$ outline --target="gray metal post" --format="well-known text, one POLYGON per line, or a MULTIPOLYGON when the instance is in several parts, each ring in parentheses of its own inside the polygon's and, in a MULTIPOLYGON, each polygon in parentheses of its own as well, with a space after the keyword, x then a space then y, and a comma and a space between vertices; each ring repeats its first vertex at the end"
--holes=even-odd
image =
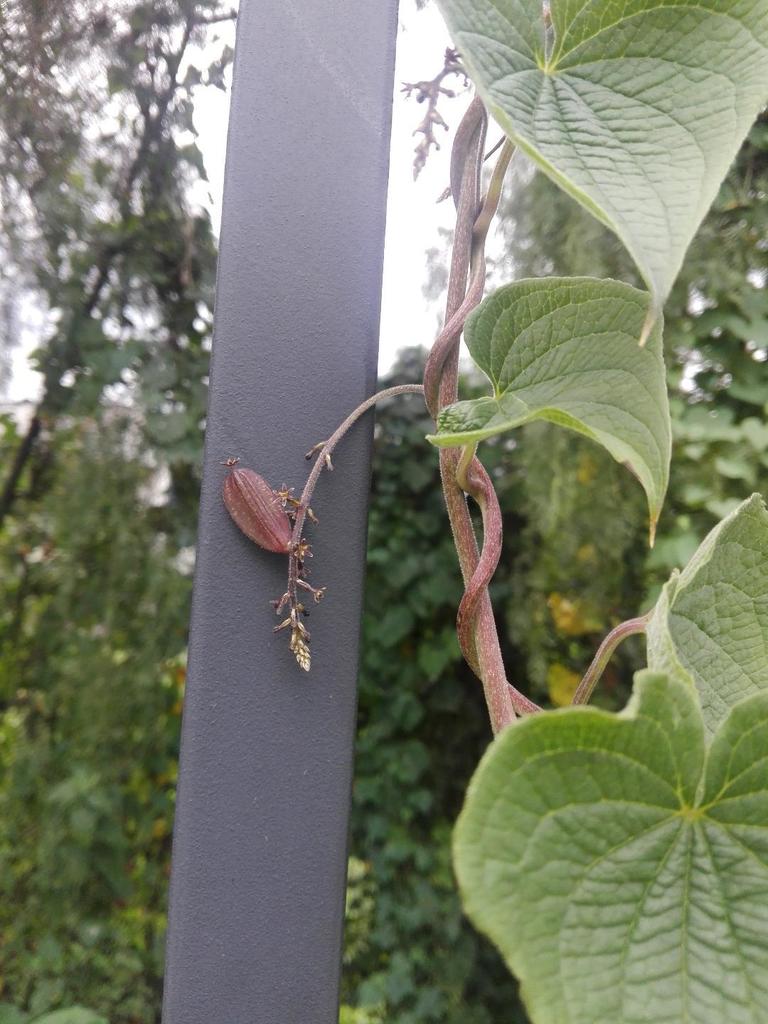
POLYGON ((325 601, 311 616, 313 667, 308 677, 296 667, 284 633, 273 636, 274 617, 268 601, 284 591, 286 560, 258 549, 239 533, 221 505, 222 459, 236 455, 278 487, 283 481, 300 489, 308 468, 302 452, 326 436, 374 387, 377 343, 397 0, 241 0, 228 150, 211 387, 174 848, 164 1008, 164 1024, 332 1024, 336 1022, 369 472, 371 418, 358 425, 339 449, 335 473, 322 475, 314 506, 321 525, 310 528, 315 552, 312 581, 329 587, 325 601))

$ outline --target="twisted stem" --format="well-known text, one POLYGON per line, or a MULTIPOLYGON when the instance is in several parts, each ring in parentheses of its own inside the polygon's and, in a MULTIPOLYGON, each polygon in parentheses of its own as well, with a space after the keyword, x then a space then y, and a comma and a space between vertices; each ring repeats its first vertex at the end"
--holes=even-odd
MULTIPOLYGON (((444 495, 466 591, 460 607, 457 628, 465 658, 481 680, 494 734, 499 732, 514 721, 516 714, 536 708, 507 681, 487 585, 498 563, 501 547, 500 511, 491 480, 474 454, 451 449, 440 449, 440 466, 444 495), (484 519, 483 550, 480 554, 463 487, 475 492, 484 519)), ((513 151, 511 144, 504 144, 485 199, 480 198, 480 174, 487 119, 482 100, 474 99, 456 133, 452 155, 451 186, 457 213, 446 306, 446 322, 427 360, 424 379, 426 403, 435 419, 440 409, 456 400, 458 389, 458 355, 460 336, 467 315, 481 300, 485 282, 485 238, 500 195, 503 176, 513 151)))
POLYGON ((461 649, 470 666, 479 676, 483 671, 491 674, 488 689, 492 700, 497 703, 502 702, 502 694, 506 695, 519 715, 542 710, 507 681, 503 664, 500 659, 489 658, 483 664, 483 652, 486 645, 491 646, 496 635, 495 621, 480 615, 482 601, 489 598, 487 587, 496 569, 502 551, 503 531, 502 516, 497 494, 489 475, 480 461, 473 457, 463 475, 460 464, 457 478, 463 487, 473 498, 481 510, 483 529, 483 543, 478 562, 459 605, 457 620, 457 633, 461 649), (491 623, 493 627, 493 636, 487 635, 491 623), (478 638, 480 630, 483 634, 478 638))

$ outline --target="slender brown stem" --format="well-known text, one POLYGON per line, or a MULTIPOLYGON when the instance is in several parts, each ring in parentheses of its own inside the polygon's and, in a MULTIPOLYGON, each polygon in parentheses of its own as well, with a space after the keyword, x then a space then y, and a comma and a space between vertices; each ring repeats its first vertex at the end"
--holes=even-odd
POLYGON ((297 553, 306 516, 316 484, 322 471, 329 463, 331 454, 339 442, 356 421, 378 402, 403 394, 423 394, 423 386, 418 384, 404 384, 385 389, 376 393, 365 400, 350 413, 322 446, 316 446, 317 458, 307 479, 297 507, 292 534, 289 558, 289 570, 288 593, 294 601, 296 597, 296 589, 299 577, 299 567, 297 553))
POLYGON ((461 216, 457 209, 457 224, 454 240, 454 253, 459 252, 461 260, 466 264, 457 308, 450 312, 451 296, 449 291, 446 313, 446 323, 432 346, 425 368, 424 380, 426 401, 431 414, 436 419, 438 408, 457 399, 457 368, 447 374, 451 396, 442 402, 438 394, 448 358, 454 355, 458 361, 458 342, 467 317, 482 299, 486 277, 485 243, 488 231, 499 202, 503 179, 514 151, 512 144, 508 140, 504 145, 495 166, 487 193, 466 237, 468 225, 460 224, 461 216), (472 271, 469 284, 464 295, 465 282, 470 266, 472 271))
POLYGON ((483 277, 485 273, 485 243, 488 231, 495 215, 501 197, 504 178, 516 147, 507 139, 503 141, 500 153, 493 170, 486 194, 483 200, 482 206, 473 226, 473 260, 476 256, 483 261, 483 277))
POLYGON ((483 282, 477 281, 473 297, 467 296, 467 279, 470 271, 474 224, 480 205, 480 175, 487 116, 481 100, 476 97, 470 105, 457 131, 452 153, 451 174, 452 192, 457 210, 447 294, 445 324, 433 345, 428 357, 424 375, 425 399, 431 415, 435 418, 440 407, 456 400, 458 385, 458 349, 460 336, 465 317, 482 296, 483 282))
POLYGON ((576 690, 572 699, 572 705, 586 704, 590 699, 595 687, 617 647, 629 636, 644 633, 650 618, 650 612, 644 616, 631 619, 621 623, 608 633, 600 645, 593 660, 576 690))

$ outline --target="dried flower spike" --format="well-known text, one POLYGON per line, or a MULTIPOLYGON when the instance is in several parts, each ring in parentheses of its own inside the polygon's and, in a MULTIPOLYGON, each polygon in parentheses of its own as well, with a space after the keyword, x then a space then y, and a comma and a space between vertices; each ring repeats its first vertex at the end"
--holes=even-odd
POLYGON ((279 553, 288 553, 290 549, 292 529, 290 520, 274 491, 262 477, 252 470, 232 467, 224 482, 223 489, 224 504, 235 522, 242 532, 262 548, 279 553))
POLYGON ((308 644, 304 638, 298 630, 294 630, 291 635, 290 648, 295 657, 298 664, 301 669, 308 672, 311 666, 311 656, 308 644))

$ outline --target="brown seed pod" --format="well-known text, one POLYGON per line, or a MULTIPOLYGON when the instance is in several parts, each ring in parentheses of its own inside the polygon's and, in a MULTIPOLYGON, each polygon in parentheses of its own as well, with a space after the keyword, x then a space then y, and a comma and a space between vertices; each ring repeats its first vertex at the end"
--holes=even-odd
POLYGON ((223 497, 224 503, 232 518, 243 533, 264 549, 279 553, 289 553, 292 531, 291 523, 279 500, 267 482, 253 470, 238 467, 231 469, 223 484, 223 497))

